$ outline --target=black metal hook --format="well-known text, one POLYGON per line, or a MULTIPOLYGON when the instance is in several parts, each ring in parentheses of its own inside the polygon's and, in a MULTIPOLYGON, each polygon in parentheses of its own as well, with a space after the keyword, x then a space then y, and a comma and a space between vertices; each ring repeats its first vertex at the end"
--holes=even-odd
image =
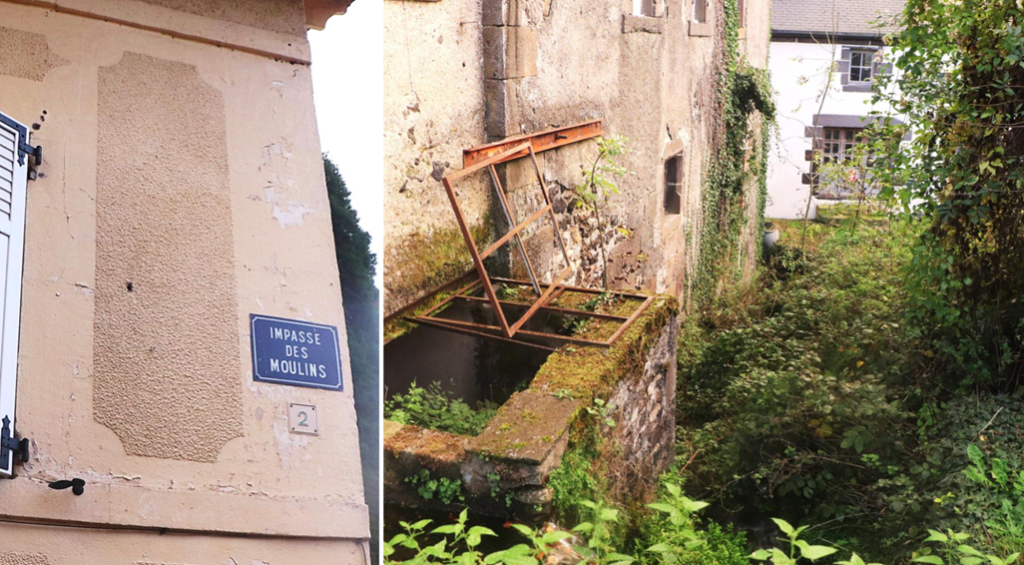
POLYGON ((84 492, 85 481, 80 478, 75 478, 71 480, 59 480, 48 484, 49 488, 56 490, 63 490, 68 488, 72 488, 72 493, 76 496, 81 496, 84 492))

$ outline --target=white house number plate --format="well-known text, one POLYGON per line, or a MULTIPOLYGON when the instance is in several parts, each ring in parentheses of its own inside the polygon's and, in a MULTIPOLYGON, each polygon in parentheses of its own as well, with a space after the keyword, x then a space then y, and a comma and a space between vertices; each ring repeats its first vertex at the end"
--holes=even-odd
POLYGON ((312 405, 292 403, 289 403, 289 420, 290 432, 294 433, 314 435, 319 435, 317 407, 312 405))

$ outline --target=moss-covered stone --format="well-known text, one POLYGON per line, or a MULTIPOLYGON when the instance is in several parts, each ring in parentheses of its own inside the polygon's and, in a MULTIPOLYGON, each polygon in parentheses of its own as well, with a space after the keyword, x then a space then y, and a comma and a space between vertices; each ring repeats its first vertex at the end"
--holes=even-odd
MULTIPOLYGON (((389 268, 385 283, 388 293, 386 311, 393 312, 451 281, 458 279, 473 269, 472 259, 460 230, 456 227, 446 228, 435 228, 428 232, 416 232, 402 238, 393 244, 389 244, 388 260, 389 268)), ((470 227, 470 231, 478 246, 482 246, 493 237, 493 222, 489 213, 477 224, 470 227)), ((389 335, 386 331, 385 336, 401 335, 400 322, 389 335)))
MULTIPOLYGON (((406 426, 395 429, 390 423, 385 439, 386 464, 389 498, 400 503, 416 500, 410 493, 390 495, 391 487, 402 489, 401 477, 416 471, 415 465, 465 480, 467 502, 479 513, 535 513, 537 505, 521 502, 539 497, 550 497, 552 488, 546 484, 554 471, 566 467, 565 457, 571 457, 575 475, 557 478, 566 490, 589 485, 596 488, 600 471, 594 434, 598 425, 585 409, 594 406, 594 398, 608 400, 614 391, 644 375, 649 353, 668 325, 677 323, 678 303, 674 298, 658 296, 611 348, 564 346, 550 356, 540 369, 527 390, 514 394, 500 409, 482 433, 475 437, 461 436, 406 426)), ((610 313, 626 315, 634 311, 638 303, 628 304, 623 301, 600 305, 610 313)), ((568 293, 563 294, 565 307, 579 307, 581 299, 568 293)), ((584 301, 595 295, 584 295, 584 301)))

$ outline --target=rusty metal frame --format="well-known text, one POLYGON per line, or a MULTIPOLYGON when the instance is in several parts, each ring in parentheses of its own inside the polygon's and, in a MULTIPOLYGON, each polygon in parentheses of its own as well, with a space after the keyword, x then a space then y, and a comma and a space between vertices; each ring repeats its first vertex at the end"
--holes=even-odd
MULTIPOLYGON (((527 330, 519 330, 516 334, 531 338, 555 341, 568 344, 608 348, 615 344, 627 329, 638 319, 654 300, 653 296, 610 291, 609 294, 625 299, 644 300, 628 317, 553 306, 540 306, 537 311, 545 311, 563 315, 620 322, 619 326, 607 340, 601 341, 527 330)), ((406 318, 411 321, 444 330, 514 342, 518 344, 552 351, 552 347, 504 337, 501 326, 433 317, 456 300, 463 300, 479 302, 490 302, 487 298, 468 294, 480 290, 482 283, 478 280, 463 287, 421 315, 406 318)), ((605 291, 562 285, 558 290, 597 295, 605 293, 605 291)), ((520 286, 530 286, 531 282, 495 277, 491 281, 520 286)), ((530 307, 530 303, 500 300, 498 305, 522 307, 530 307)))
MULTIPOLYGON (((602 125, 602 120, 596 119, 568 126, 554 128, 535 133, 511 137, 501 141, 463 150, 463 167, 468 168, 480 162, 499 154, 503 154, 513 147, 520 145, 524 142, 529 142, 535 153, 539 153, 581 141, 598 137, 603 134, 602 125)), ((528 156, 526 151, 520 151, 508 155, 494 164, 528 156)))
POLYGON ((511 339, 537 311, 551 300, 559 286, 573 269, 561 233, 558 221, 532 146, 529 142, 523 142, 445 177, 442 181, 456 217, 459 227, 472 257, 480 282, 500 324, 503 336, 511 339), (472 235, 454 191, 453 183, 483 169, 488 169, 499 196, 499 200, 508 220, 512 219, 503 187, 500 182, 494 164, 508 160, 511 156, 524 152, 530 157, 545 204, 524 221, 515 225, 506 233, 481 252, 472 235), (539 297, 518 320, 510 324, 501 308, 492 283, 483 263, 486 258, 512 239, 516 240, 526 261, 534 289, 539 297), (554 279, 551 285, 542 292, 521 241, 520 232, 546 214, 552 219, 554 229, 566 266, 554 279))
POLYGON ((611 293, 623 298, 643 299, 643 303, 628 317, 550 306, 565 290, 600 295, 603 291, 565 286, 563 282, 573 269, 550 196, 536 157, 536 150, 545 150, 601 135, 601 121, 594 121, 516 138, 465 151, 465 168, 441 179, 479 279, 462 288, 421 315, 408 318, 412 321, 441 329, 501 339, 550 350, 547 346, 511 339, 518 334, 530 338, 538 338, 582 345, 610 347, 653 301, 652 297, 622 293, 611 293), (485 168, 488 172, 500 205, 510 229, 481 252, 477 246, 453 188, 456 182, 485 168), (506 193, 494 165, 529 156, 545 204, 522 223, 514 223, 506 193), (551 218, 554 233, 566 266, 547 286, 540 284, 521 237, 523 230, 546 215, 551 218), (521 329, 533 316, 542 311, 622 323, 606 342, 521 329), (515 240, 530 279, 526 282, 489 277, 483 261, 504 245, 515 240), (499 324, 491 325, 433 317, 455 300, 487 302, 499 324), (538 298, 531 303, 499 300, 493 282, 531 286, 538 298), (505 315, 503 305, 527 309, 511 324, 505 315), (484 296, 469 296, 481 289, 484 296))

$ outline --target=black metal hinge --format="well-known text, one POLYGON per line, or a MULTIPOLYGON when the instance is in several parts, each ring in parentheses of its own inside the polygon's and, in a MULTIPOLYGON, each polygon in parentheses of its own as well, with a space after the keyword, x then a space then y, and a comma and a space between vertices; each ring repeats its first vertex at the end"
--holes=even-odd
POLYGON ((18 161, 19 165, 25 165, 25 154, 30 155, 34 157, 36 166, 41 165, 42 155, 42 146, 33 146, 27 142, 28 138, 28 131, 26 127, 22 126, 4 114, 0 113, 0 122, 17 131, 19 135, 18 156, 18 161))
POLYGON ((13 459, 21 463, 25 463, 29 461, 30 455, 30 442, 28 438, 17 438, 12 436, 10 429, 10 421, 9 417, 5 416, 2 421, 2 427, 0 427, 0 461, 5 461, 10 452, 13 459))

